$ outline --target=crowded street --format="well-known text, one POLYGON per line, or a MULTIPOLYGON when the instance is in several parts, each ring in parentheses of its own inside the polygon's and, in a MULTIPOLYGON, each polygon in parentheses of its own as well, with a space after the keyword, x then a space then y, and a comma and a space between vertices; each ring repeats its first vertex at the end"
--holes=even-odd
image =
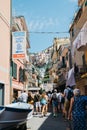
POLYGON ((1 40, 0 49, 0 130, 87 130, 87 0, 35 0, 0 0, 0 42, 1 40))

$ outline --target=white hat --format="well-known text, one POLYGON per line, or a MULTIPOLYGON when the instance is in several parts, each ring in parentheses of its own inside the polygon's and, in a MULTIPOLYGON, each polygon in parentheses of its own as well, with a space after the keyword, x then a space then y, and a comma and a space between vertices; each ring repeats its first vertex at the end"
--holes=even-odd
POLYGON ((73 90, 74 95, 80 95, 80 90, 76 88, 76 89, 73 90))
POLYGON ((56 88, 55 90, 54 88, 54 92, 57 92, 56 88))

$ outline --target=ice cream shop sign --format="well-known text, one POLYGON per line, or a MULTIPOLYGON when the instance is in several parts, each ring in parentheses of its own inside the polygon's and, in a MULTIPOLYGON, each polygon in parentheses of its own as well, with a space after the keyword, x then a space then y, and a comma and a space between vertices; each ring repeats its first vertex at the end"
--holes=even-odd
POLYGON ((25 58, 26 48, 26 32, 22 31, 15 31, 17 32, 12 32, 12 58, 15 59, 25 58))

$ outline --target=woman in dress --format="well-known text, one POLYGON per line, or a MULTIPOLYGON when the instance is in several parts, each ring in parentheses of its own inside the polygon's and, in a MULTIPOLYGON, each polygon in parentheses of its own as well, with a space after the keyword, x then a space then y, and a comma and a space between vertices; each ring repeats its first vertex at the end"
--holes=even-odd
POLYGON ((48 109, 48 97, 45 91, 44 91, 41 96, 41 98, 40 102, 42 107, 41 116, 41 117, 46 116, 48 109))
POLYGON ((73 130, 87 130, 86 121, 86 112, 87 100, 87 96, 80 95, 80 90, 78 89, 74 89, 74 97, 71 98, 70 107, 69 112, 68 119, 72 119, 71 118, 72 115, 73 126, 73 130))

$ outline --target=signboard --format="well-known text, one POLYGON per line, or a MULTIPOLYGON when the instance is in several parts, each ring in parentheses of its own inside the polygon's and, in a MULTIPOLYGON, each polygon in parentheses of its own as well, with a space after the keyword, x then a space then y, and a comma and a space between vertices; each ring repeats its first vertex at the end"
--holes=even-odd
POLYGON ((25 58, 26 48, 26 32, 22 31, 15 31, 17 32, 12 32, 12 58, 15 59, 25 58))

